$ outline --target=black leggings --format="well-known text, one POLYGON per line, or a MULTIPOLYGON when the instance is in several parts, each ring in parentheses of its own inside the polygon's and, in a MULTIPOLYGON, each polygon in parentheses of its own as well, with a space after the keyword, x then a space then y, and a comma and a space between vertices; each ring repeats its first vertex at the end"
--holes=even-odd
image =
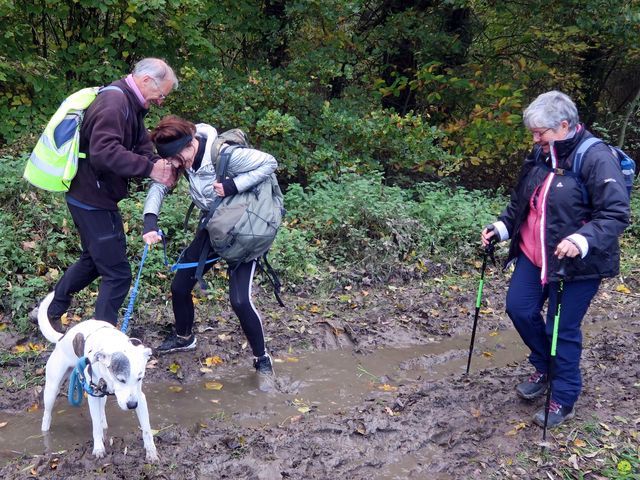
MULTIPOLYGON (((266 353, 263 329, 261 319, 251 300, 252 281, 257 261, 253 260, 228 269, 229 281, 229 297, 232 308, 239 319, 243 331, 256 357, 262 356, 266 353)), ((178 269, 171 285, 172 299, 172 304, 175 320, 175 328, 178 335, 186 336, 191 334, 194 321, 194 306, 191 292, 198 281, 195 277, 196 267, 178 269)), ((210 241, 207 230, 201 230, 183 253, 179 263, 188 263, 197 262, 205 243, 210 241)), ((205 273, 212 268, 213 263, 207 263, 204 269, 205 273)))

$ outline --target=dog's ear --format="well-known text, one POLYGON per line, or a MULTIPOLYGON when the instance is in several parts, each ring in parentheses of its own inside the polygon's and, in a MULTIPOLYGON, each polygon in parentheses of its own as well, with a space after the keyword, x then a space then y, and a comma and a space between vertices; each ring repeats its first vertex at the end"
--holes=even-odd
POLYGON ((151 348, 145 347, 143 347, 143 352, 144 356, 147 361, 151 358, 152 354, 153 353, 151 348))
POLYGON ((142 345, 142 341, 136 338, 132 338, 134 337, 130 338, 129 339, 130 343, 134 346, 136 347, 140 345, 142 345))
POLYGON ((91 362, 92 363, 98 362, 101 363, 108 368, 109 366, 110 368, 111 360, 111 354, 105 353, 104 351, 100 350, 96 352, 92 355, 91 362))
POLYGON ((72 343, 74 352, 77 357, 79 358, 84 356, 85 336, 81 333, 77 333, 73 339, 72 343))

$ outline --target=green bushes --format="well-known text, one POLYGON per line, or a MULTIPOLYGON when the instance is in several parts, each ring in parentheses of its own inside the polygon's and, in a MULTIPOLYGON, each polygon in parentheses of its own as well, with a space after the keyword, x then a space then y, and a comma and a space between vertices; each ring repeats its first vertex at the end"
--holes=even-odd
MULTIPOLYGON (((270 259, 288 289, 293 291, 312 287, 321 283, 331 286, 336 281, 375 283, 385 281, 394 276, 424 274, 416 265, 431 262, 455 265, 455 258, 474 254, 479 228, 495 216, 496 206, 505 203, 502 199, 493 200, 485 194, 450 189, 438 184, 421 184, 414 190, 385 185, 381 173, 362 175, 347 173, 333 181, 326 175, 316 174, 307 189, 298 184, 290 185, 285 195, 286 218, 270 254, 270 259)), ((7 207, 0 212, 4 233, 0 238, 0 308, 11 315, 17 324, 26 325, 26 313, 55 283, 64 270, 79 256, 79 241, 62 195, 45 192, 30 187, 19 176, 27 159, 23 157, 5 157, 0 165, 0 199, 7 207)), ((172 194, 166 196, 159 222, 167 238, 167 255, 171 265, 192 238, 198 215, 194 211, 188 231, 184 232, 183 223, 190 200, 187 184, 183 179, 172 194)), ((144 246, 141 236, 143 203, 146 195, 145 183, 132 182, 131 197, 120 204, 128 240, 129 255, 135 275, 144 246)), ((172 275, 164 264, 164 256, 158 246, 149 252, 142 275, 138 302, 157 302, 167 299, 172 275)), ((224 280, 210 274, 214 287, 226 288, 224 280)), ((83 293, 79 303, 92 304, 91 293, 83 293)), ((97 284, 86 290, 96 291, 97 284)))

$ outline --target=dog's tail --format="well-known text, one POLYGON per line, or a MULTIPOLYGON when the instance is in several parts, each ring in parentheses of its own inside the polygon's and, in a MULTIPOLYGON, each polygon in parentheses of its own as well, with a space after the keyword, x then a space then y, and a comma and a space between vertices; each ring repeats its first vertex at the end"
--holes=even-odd
POLYGON ((41 303, 38 308, 38 322, 39 328, 44 337, 49 341, 53 343, 57 343, 63 335, 62 333, 58 332, 52 327, 47 314, 48 308, 54 297, 54 292, 50 292, 47 296, 41 303))

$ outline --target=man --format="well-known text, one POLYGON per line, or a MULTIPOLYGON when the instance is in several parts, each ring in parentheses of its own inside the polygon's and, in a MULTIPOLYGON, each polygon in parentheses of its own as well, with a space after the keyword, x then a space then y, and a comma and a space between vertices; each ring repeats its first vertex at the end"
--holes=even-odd
POLYGON ((127 196, 129 179, 135 177, 147 177, 170 187, 175 183, 175 172, 171 164, 153 153, 153 147, 144 123, 144 118, 151 104, 160 106, 171 91, 179 84, 172 69, 162 60, 155 58, 145 58, 135 65, 132 74, 111 84, 112 88, 102 91, 86 112, 80 133, 80 151, 87 155, 80 161, 77 173, 66 196, 67 204, 80 236, 82 251, 80 258, 68 268, 55 287, 55 296, 48 309, 48 316, 54 328, 62 332, 61 317, 67 310, 71 302, 72 295, 86 287, 97 278, 101 277, 94 318, 117 324, 118 314, 131 283, 131 269, 126 254, 126 239, 118 202, 127 196))

